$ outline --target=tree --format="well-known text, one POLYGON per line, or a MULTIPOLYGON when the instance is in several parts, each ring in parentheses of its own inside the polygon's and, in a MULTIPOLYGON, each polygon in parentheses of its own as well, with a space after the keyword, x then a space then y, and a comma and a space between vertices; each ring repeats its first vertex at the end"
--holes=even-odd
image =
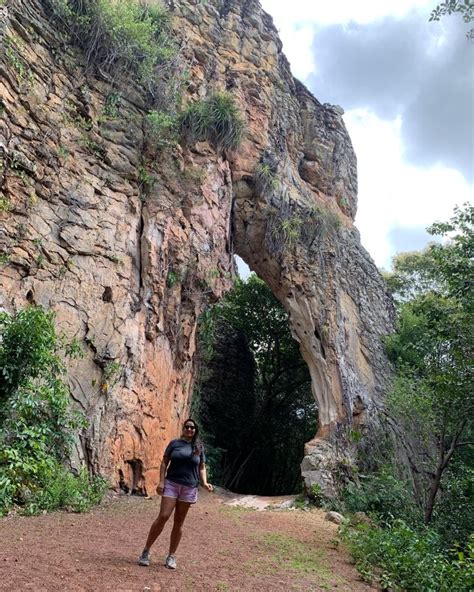
POLYGON ((204 376, 199 388, 199 411, 201 423, 214 449, 220 450, 220 484, 242 493, 248 492, 265 494, 288 493, 297 489, 300 482, 298 466, 303 456, 303 445, 316 432, 316 405, 311 390, 309 371, 289 330, 287 313, 262 280, 253 274, 246 282, 238 281, 229 296, 214 309, 216 326, 211 357, 203 366, 204 376))
MULTIPOLYGON (((462 15, 464 22, 467 23, 474 21, 474 3, 470 0, 446 0, 435 7, 430 16, 430 21, 439 21, 444 16, 457 13, 462 15)), ((474 29, 470 29, 466 36, 471 39, 474 38, 474 29)))
POLYGON ((389 401, 393 412, 405 427, 424 447, 423 471, 428 474, 429 488, 425 502, 425 522, 430 523, 444 474, 454 459, 464 447, 471 447, 473 430, 472 413, 474 409, 472 356, 473 350, 473 314, 474 208, 466 204, 463 209, 457 208, 450 222, 433 224, 428 230, 431 234, 445 237, 446 242, 431 245, 423 252, 398 256, 394 262, 394 272, 388 279, 398 305, 399 312, 398 331, 387 339, 388 352, 397 369, 397 379, 389 401), (434 458, 430 453, 433 445, 436 451, 434 458))

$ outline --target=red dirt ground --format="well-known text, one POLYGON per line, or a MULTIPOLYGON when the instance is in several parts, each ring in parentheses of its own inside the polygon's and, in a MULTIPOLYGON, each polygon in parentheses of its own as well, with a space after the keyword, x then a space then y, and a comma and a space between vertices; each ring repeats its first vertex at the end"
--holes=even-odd
POLYGON ((151 499, 124 496, 112 497, 88 514, 75 514, 60 512, 34 517, 9 516, 0 519, 0 591, 70 592, 114 591, 119 592, 240 592, 293 591, 316 592, 332 590, 354 592, 374 590, 362 582, 344 550, 335 550, 331 544, 338 527, 326 521, 322 511, 284 510, 259 511, 225 505, 226 496, 201 492, 198 504, 191 508, 186 521, 184 535, 177 555, 178 569, 174 571, 166 569, 163 564, 167 549, 171 520, 152 549, 152 564, 147 569, 136 564, 150 525, 159 511, 159 498, 151 499))

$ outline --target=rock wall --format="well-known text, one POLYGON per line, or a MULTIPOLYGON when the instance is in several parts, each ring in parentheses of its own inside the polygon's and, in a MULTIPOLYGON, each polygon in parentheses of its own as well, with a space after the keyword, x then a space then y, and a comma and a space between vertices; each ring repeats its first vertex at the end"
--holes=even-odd
POLYGON ((2 56, 0 90, 3 114, 0 123, 0 148, 2 156, 1 279, 0 306, 10 311, 32 302, 55 310, 59 329, 82 344, 85 357, 72 363, 69 374, 72 396, 91 423, 77 448, 76 463, 85 462, 129 489, 154 492, 163 450, 170 437, 175 437, 188 410, 192 385, 196 319, 209 300, 218 298, 230 285, 231 266, 229 229, 232 189, 229 164, 205 145, 187 154, 177 150, 150 166, 142 130, 143 100, 131 91, 122 93, 120 117, 105 117, 110 86, 84 73, 79 52, 62 47, 40 1, 14 1, 1 9, 3 44, 10 51, 2 56))
POLYGON ((337 466, 353 462, 354 448, 350 435, 356 429, 369 429, 387 385, 387 368, 380 337, 391 330, 391 306, 377 270, 362 246, 353 224, 357 189, 355 156, 338 107, 320 104, 291 74, 272 20, 255 0, 169 1, 175 32, 183 41, 182 57, 191 71, 184 101, 202 99, 215 90, 226 90, 236 99, 247 123, 246 137, 238 150, 221 154, 205 143, 153 153, 145 143, 142 121, 146 106, 138 90, 125 82, 121 87, 120 117, 106 117, 111 85, 85 72, 79 52, 59 42, 41 0, 9 0, 0 10, 0 34, 4 50, 0 64, 2 189, 0 201, 1 307, 10 311, 33 302, 55 310, 60 328, 83 345, 85 357, 73 363, 69 375, 73 398, 90 420, 74 459, 103 472, 125 488, 151 493, 156 483, 161 455, 166 441, 177 434, 189 406, 192 385, 197 318, 209 301, 218 299, 231 285, 232 255, 235 251, 267 282, 289 312, 292 330, 310 370, 320 415, 319 433, 307 446, 302 468, 306 484, 319 483, 330 494, 334 489, 337 466))

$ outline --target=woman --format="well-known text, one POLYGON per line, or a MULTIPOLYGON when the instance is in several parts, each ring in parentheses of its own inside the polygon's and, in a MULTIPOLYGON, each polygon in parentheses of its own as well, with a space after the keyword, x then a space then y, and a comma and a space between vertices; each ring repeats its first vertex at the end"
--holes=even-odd
POLYGON ((197 491, 200 477, 203 486, 209 491, 213 491, 213 486, 207 482, 207 478, 203 445, 198 439, 199 428, 193 419, 187 419, 184 424, 181 438, 172 440, 166 448, 160 468, 160 481, 156 492, 162 496, 159 516, 153 523, 149 532, 146 544, 138 562, 142 566, 150 566, 150 548, 161 533, 166 523, 174 510, 174 522, 170 540, 169 553, 165 561, 165 566, 170 569, 176 569, 176 559, 175 555, 182 535, 182 527, 190 506, 197 502, 197 491))

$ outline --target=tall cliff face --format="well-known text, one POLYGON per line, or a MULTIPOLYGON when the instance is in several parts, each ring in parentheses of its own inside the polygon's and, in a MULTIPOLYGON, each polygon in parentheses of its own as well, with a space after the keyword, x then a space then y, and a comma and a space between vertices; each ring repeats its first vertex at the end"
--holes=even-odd
POLYGON ((76 462, 85 462, 127 487, 152 492, 165 442, 176 434, 189 406, 192 385, 197 318, 209 301, 218 299, 231 285, 232 253, 236 252, 265 280, 289 312, 291 327, 310 370, 320 414, 319 434, 307 446, 302 468, 307 486, 319 482, 328 493, 333 489, 336 465, 350 461, 354 452, 351 431, 370 425, 387 385, 387 368, 380 337, 391 330, 391 306, 376 268, 362 247, 353 224, 357 189, 355 156, 338 107, 320 104, 291 74, 272 21, 255 0, 170 1, 175 33, 183 40, 182 55, 191 73, 184 99, 189 102, 223 89, 234 95, 248 125, 245 140, 235 152, 218 153, 205 142, 149 156, 142 125, 146 104, 132 86, 121 88, 120 118, 105 117, 112 90, 105 81, 85 73, 77 50, 59 51, 57 37, 41 0, 9 0, 0 10, 0 33, 2 37, 0 146, 2 182, 0 245, 2 252, 0 306, 10 311, 31 302, 55 309, 60 328, 83 345, 85 356, 70 368, 69 377, 73 398, 91 421, 77 448, 76 462))

